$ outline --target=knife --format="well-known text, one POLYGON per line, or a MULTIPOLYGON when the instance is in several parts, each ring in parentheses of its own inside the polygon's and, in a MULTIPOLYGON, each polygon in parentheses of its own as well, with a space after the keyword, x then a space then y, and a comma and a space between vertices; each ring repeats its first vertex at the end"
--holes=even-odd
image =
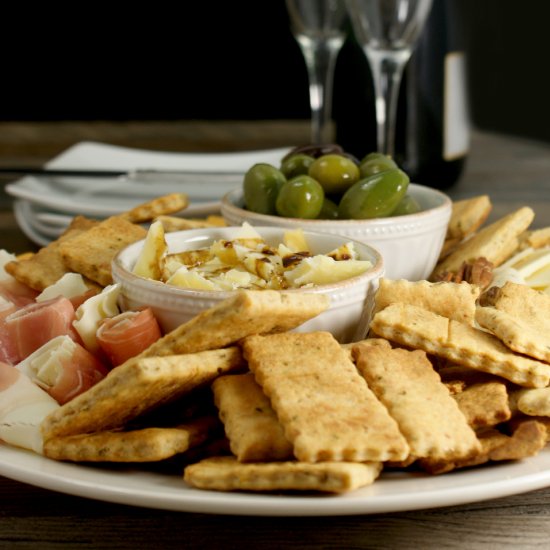
POLYGON ((119 170, 83 169, 67 169, 45 168, 21 167, 0 167, 0 176, 16 176, 29 175, 41 177, 68 177, 101 178, 121 178, 139 181, 169 180, 184 181, 195 181, 207 179, 241 180, 244 175, 243 171, 210 171, 143 169, 119 170))

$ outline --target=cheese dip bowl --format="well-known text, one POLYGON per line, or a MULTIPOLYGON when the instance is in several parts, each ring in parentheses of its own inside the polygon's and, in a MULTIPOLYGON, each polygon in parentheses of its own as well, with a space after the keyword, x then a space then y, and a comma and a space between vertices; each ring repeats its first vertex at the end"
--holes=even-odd
POLYGON ((273 215, 261 214, 245 209, 242 189, 235 189, 224 196, 221 203, 221 213, 228 225, 239 225, 246 221, 254 226, 300 227, 307 231, 322 232, 361 242, 377 249, 384 258, 385 276, 392 279, 407 279, 413 281, 428 278, 436 264, 445 238, 448 223, 451 215, 452 205, 450 198, 440 191, 424 186, 410 183, 407 191, 419 204, 422 210, 416 213, 398 216, 367 219, 342 219, 334 220, 289 218, 273 215))
MULTIPOLYGON (((385 273, 381 254, 373 247, 342 236, 304 231, 303 235, 313 255, 326 254, 352 241, 358 260, 368 260, 372 265, 361 274, 333 283, 286 289, 276 291, 288 293, 321 293, 330 297, 329 309, 298 327, 299 331, 329 331, 342 343, 355 341, 366 337, 374 295, 378 287, 379 280, 385 273)), ((163 330, 168 332, 205 310, 234 295, 237 290, 200 290, 180 287, 136 275, 132 272, 145 243, 144 239, 127 247, 116 256, 112 264, 113 281, 120 285, 119 303, 123 310, 134 310, 147 306, 151 308, 163 330)), ((169 253, 205 249, 220 240, 230 241, 239 237, 244 229, 240 227, 215 227, 166 233, 165 238, 169 253)), ((254 227, 269 246, 277 247, 281 243, 288 228, 268 227, 254 227)))

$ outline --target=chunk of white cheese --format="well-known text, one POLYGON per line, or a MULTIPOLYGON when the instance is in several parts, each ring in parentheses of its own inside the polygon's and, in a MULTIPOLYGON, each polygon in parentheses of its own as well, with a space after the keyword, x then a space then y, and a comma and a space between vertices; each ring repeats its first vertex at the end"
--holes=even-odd
POLYGON ((8 263, 17 260, 16 256, 10 253, 3 249, 0 249, 0 281, 4 280, 5 281, 14 279, 11 275, 5 271, 4 266, 8 263))
POLYGON ((118 297, 120 293, 120 284, 114 284, 105 287, 101 293, 90 298, 80 305, 76 311, 76 319, 72 324, 80 336, 86 348, 93 353, 97 351, 99 347, 96 336, 97 329, 103 319, 113 317, 120 312, 118 305, 118 297))
POLYGON ((63 296, 69 299, 86 293, 88 289, 81 274, 75 273, 66 273, 55 283, 47 287, 37 296, 36 301, 39 302, 49 300, 59 296, 63 296))
POLYGON ((146 236, 143 247, 133 268, 133 273, 142 277, 157 280, 161 277, 161 261, 167 250, 167 244, 165 240, 165 234, 162 222, 156 221, 151 224, 146 236))

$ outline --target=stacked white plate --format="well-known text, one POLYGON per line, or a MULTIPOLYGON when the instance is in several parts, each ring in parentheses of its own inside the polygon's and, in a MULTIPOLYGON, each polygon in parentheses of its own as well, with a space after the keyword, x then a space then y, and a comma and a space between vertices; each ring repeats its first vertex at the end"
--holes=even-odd
POLYGON ((26 176, 6 186, 7 193, 14 197, 14 212, 20 228, 33 242, 43 246, 56 239, 65 229, 76 214, 100 219, 123 212, 152 198, 174 192, 184 192, 189 196, 190 206, 181 214, 187 217, 199 217, 219 212, 219 202, 225 193, 241 185, 245 172, 255 163, 263 162, 279 166, 281 159, 291 148, 285 148, 229 153, 177 153, 152 151, 121 147, 92 142, 80 142, 46 164, 46 168, 68 170, 113 170, 117 171, 150 170, 183 172, 182 176, 159 175, 158 179, 137 180, 120 177, 46 177, 26 176))

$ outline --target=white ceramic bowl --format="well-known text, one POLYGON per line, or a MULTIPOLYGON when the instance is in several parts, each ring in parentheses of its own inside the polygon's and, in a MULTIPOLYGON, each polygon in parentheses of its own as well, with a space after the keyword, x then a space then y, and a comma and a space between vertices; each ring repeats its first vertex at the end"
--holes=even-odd
MULTIPOLYGON (((130 273, 143 245, 143 240, 129 246, 118 254, 112 264, 113 280, 121 285, 120 299, 121 307, 125 310, 147 306, 151 307, 163 329, 168 332, 204 310, 231 296, 236 291, 201 291, 181 288, 137 276, 130 273)), ((373 267, 361 275, 331 285, 321 285, 307 289, 293 289, 282 291, 287 293, 306 292, 321 293, 330 296, 330 308, 299 327, 300 331, 324 330, 330 332, 342 343, 354 341, 366 336, 374 295, 384 271, 383 261, 379 252, 370 246, 354 242, 360 260, 371 260, 373 267)), ((210 246, 214 240, 233 240, 241 227, 225 227, 182 231, 165 234, 170 252, 196 249, 210 246)), ((342 236, 304 232, 309 245, 314 254, 326 253, 351 240, 342 236)), ((256 227, 257 231, 270 245, 278 245, 287 229, 272 227, 256 227)))
POLYGON ((254 226, 302 227, 304 230, 327 233, 362 242, 374 247, 384 256, 385 276, 391 279, 407 279, 411 281, 425 279, 430 275, 436 263, 442 247, 451 213, 452 205, 450 198, 440 191, 417 184, 409 184, 409 192, 419 203, 423 210, 414 214, 392 217, 363 220, 311 220, 280 217, 255 213, 244 209, 243 194, 241 189, 233 190, 224 196, 221 203, 221 212, 228 225, 237 226, 246 221, 254 226))

